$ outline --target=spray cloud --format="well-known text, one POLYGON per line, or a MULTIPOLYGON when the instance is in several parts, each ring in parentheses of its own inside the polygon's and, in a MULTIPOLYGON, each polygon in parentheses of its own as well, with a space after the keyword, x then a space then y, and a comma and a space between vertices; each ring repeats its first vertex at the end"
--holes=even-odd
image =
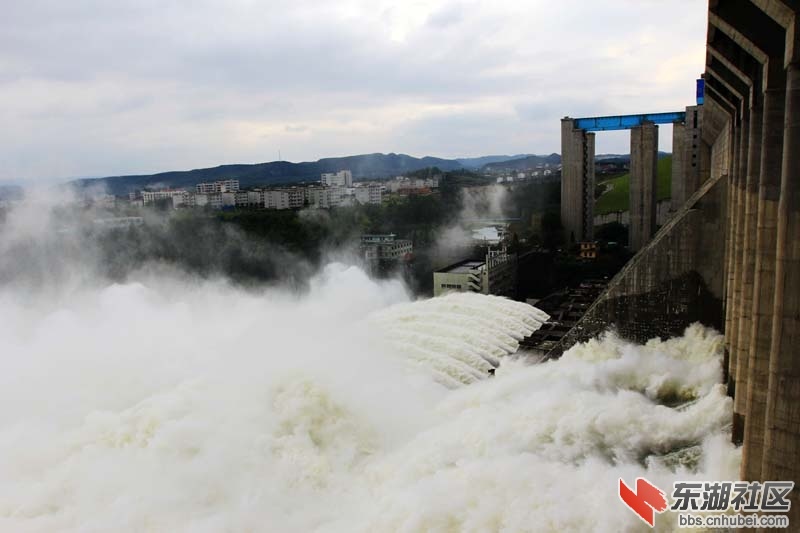
MULTIPOLYGON (((52 283, 20 283, 27 278, 11 269, 0 290, 0 531, 571 531, 638 531, 642 523, 616 500, 616 479, 644 476, 664 488, 676 480, 734 478, 738 457, 728 438, 731 404, 721 387, 721 336, 696 325, 681 338, 638 346, 609 335, 571 349, 560 360, 531 366, 513 355, 520 337, 537 328, 546 315, 522 304, 471 294, 414 302, 400 281, 373 281, 358 267, 334 263, 313 275, 301 293, 281 286, 242 287, 217 276, 198 277, 175 270, 141 268, 116 281, 101 277, 85 249, 70 247, 59 271, 86 274, 48 278, 45 268, 36 275, 52 283), (495 378, 485 379, 489 363, 500 363, 495 378)), ((22 250, 22 238, 31 245, 26 256, 33 266, 53 260, 59 215, 47 214, 47 221, 19 212, 8 214, 0 243, 2 250, 22 250)), ((660 531, 672 530, 669 514, 658 517, 660 531)))

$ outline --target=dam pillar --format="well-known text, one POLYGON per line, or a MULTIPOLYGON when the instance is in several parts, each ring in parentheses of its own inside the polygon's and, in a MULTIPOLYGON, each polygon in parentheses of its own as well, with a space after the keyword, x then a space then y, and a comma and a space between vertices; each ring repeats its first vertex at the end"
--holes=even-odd
POLYGON ((562 171, 561 186, 561 218, 565 233, 564 237, 568 244, 593 240, 595 172, 595 133, 575 128, 575 121, 567 117, 561 120, 562 171))
MULTIPOLYGON (((742 156, 742 149, 746 142, 745 132, 749 131, 749 125, 744 117, 739 113, 739 122, 733 133, 733 173, 734 198, 732 228, 729 284, 728 289, 730 293, 730 330, 725 332, 729 340, 729 372, 730 388, 733 393, 734 401, 738 391, 739 363, 739 341, 738 337, 742 315, 742 277, 744 250, 744 230, 746 198, 746 163, 742 156)), ((737 414, 734 403, 734 413, 732 437, 734 443, 740 443, 743 435, 743 420, 737 414)))
POLYGON ((750 321, 754 265, 753 250, 755 243, 755 220, 758 174, 760 158, 752 153, 761 143, 750 144, 753 137, 760 137, 761 127, 760 115, 751 118, 755 103, 751 80, 742 78, 725 66, 713 61, 707 67, 707 83, 723 100, 727 100, 735 111, 731 125, 732 151, 732 173, 738 186, 735 192, 740 211, 735 214, 735 233, 728 237, 733 253, 729 257, 734 263, 728 262, 729 270, 732 274, 733 287, 731 291, 730 324, 729 331, 731 339, 728 347, 729 365, 728 381, 734 400, 734 412, 732 438, 734 442, 741 443, 743 439, 747 386, 747 351, 749 347, 750 321))
POLYGON ((673 123, 673 150, 671 192, 671 210, 676 212, 699 187, 701 183, 700 175, 707 170, 704 160, 706 159, 702 151, 701 129, 702 125, 702 106, 687 106, 685 112, 685 121, 673 123))
POLYGON ((716 32, 708 48, 707 72, 714 86, 721 85, 729 97, 737 101, 736 119, 731 121, 731 126, 738 124, 737 132, 734 136, 735 154, 728 195, 728 214, 729 226, 726 235, 726 254, 725 267, 727 283, 725 294, 726 309, 725 320, 725 347, 728 360, 727 377, 730 395, 735 398, 733 441, 741 442, 744 430, 743 414, 746 410, 746 385, 738 386, 747 381, 746 360, 749 346, 749 328, 742 332, 742 323, 750 323, 751 303, 745 303, 741 300, 752 301, 754 263, 746 250, 755 248, 755 237, 748 236, 748 231, 755 232, 756 208, 753 201, 756 197, 760 166, 762 65, 733 41, 720 32, 716 32), (747 215, 748 198, 751 202, 749 219, 747 215), (745 226, 743 233, 738 233, 741 223, 745 226), (745 308, 747 316, 741 316, 745 308))
POLYGON ((748 480, 761 480, 770 351, 774 310, 778 204, 781 179, 781 170, 784 146, 783 139, 786 84, 781 58, 770 59, 763 97, 763 116, 760 141, 761 154, 759 160, 756 196, 756 213, 754 281, 751 308, 751 329, 747 354, 747 377, 745 433, 741 472, 742 478, 748 480))
POLYGON ((687 128, 685 123, 677 122, 673 124, 672 172, 671 170, 671 190, 670 207, 672 211, 676 211, 681 208, 690 194, 687 190, 688 186, 687 155, 689 151, 687 149, 687 128))
POLYGON ((754 137, 761 137, 761 116, 752 116, 752 111, 760 112, 758 106, 753 106, 753 90, 750 96, 742 95, 742 124, 740 130, 739 172, 740 176, 740 208, 743 212, 739 241, 738 245, 741 249, 739 267, 737 271, 738 305, 738 329, 732 351, 737 363, 735 377, 736 389, 734 400, 733 441, 739 443, 743 442, 747 396, 747 386, 750 339, 752 320, 753 283, 755 267, 755 250, 759 171, 761 162, 760 139, 753 144, 754 137))
POLYGON ((703 105, 687 106, 685 126, 687 155, 686 172, 685 178, 686 182, 686 195, 687 199, 698 190, 709 173, 710 147, 704 145, 702 139, 703 109, 703 105))
MULTIPOLYGON (((739 203, 740 186, 735 157, 732 162, 729 178, 728 199, 728 225, 726 237, 726 262, 725 266, 726 276, 725 311, 725 347, 729 358, 727 372, 728 376, 729 394, 732 398, 735 388, 736 361, 733 352, 733 339, 735 335, 735 331, 734 294, 734 284, 736 277, 736 270, 738 253, 737 246, 737 227, 740 216, 739 203)), ((736 147, 738 136, 732 134, 732 142, 736 147)), ((730 125, 735 122, 735 118, 731 117, 730 125)))
MULTIPOLYGON (((786 70, 785 124, 783 131, 782 174, 778 208, 778 216, 772 337, 769 370, 762 479, 770 479, 800 481, 800 150, 800 63, 792 62, 786 70)), ((800 524, 800 487, 796 485, 790 496, 791 504, 790 523, 800 524)))
POLYGON ((655 233, 656 223, 657 179, 658 147, 658 127, 650 122, 631 128, 630 177, 630 212, 629 243, 631 250, 638 251, 648 242, 655 233))

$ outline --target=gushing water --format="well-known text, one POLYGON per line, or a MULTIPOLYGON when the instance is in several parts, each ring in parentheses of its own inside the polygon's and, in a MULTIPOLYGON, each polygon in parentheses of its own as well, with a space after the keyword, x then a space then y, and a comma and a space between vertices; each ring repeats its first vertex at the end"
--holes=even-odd
MULTIPOLYGON (((65 298, 30 297, 5 287, 0 294, 0 532, 91 531, 643 531, 648 529, 617 500, 616 479, 644 476, 664 488, 677 479, 732 479, 739 461, 728 437, 731 404, 721 388, 720 335, 695 325, 681 338, 637 346, 608 335, 572 349, 557 361, 533 365, 509 356, 548 316, 528 305, 467 293, 411 303, 400 283, 372 281, 358 269, 333 265, 312 282, 309 293, 302 297, 274 289, 250 293, 219 283, 142 278, 139 282, 80 290, 65 298), (499 364, 495 378, 486 371, 499 364)), ((658 529, 668 532, 675 526, 668 513, 658 517, 658 529)))
POLYGON ((500 357, 516 352, 522 339, 536 330, 549 318, 547 314, 531 306, 494 296, 481 296, 470 293, 453 293, 443 297, 393 306, 370 317, 370 322, 380 327, 389 341, 410 361, 418 362, 432 371, 436 380, 449 387, 454 387, 486 378, 490 369, 499 364, 500 357))

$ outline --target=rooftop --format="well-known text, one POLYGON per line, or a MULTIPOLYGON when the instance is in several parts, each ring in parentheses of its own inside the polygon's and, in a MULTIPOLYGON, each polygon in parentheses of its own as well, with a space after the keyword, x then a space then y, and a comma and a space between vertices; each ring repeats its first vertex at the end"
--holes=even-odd
POLYGON ((485 263, 485 261, 475 260, 467 260, 449 266, 442 269, 438 270, 438 272, 449 273, 467 273, 472 270, 482 267, 485 263))
POLYGON ((396 237, 397 236, 393 233, 389 234, 365 234, 361 236, 361 243, 378 243, 395 241, 396 237))

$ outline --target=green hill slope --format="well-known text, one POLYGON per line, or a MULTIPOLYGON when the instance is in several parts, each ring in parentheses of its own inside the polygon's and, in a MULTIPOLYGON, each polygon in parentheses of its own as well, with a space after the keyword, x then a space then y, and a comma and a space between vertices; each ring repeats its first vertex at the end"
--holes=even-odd
MULTIPOLYGON (((617 211, 625 211, 629 209, 629 196, 630 174, 625 174, 621 176, 601 182, 600 185, 606 186, 606 190, 597 200, 595 206, 595 214, 605 214, 617 211)), ((666 156, 658 160, 657 171, 658 175, 657 179, 658 183, 657 196, 658 201, 664 200, 670 198, 672 161, 672 156, 666 156)))

